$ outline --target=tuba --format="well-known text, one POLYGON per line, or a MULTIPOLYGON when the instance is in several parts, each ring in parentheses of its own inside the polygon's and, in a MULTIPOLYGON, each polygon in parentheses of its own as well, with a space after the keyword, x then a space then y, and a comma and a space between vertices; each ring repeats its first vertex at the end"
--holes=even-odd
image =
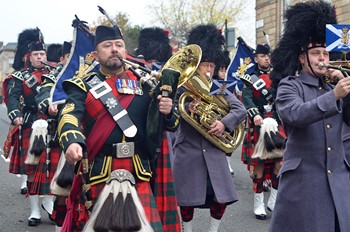
POLYGON ((211 82, 197 71, 196 71, 192 77, 182 85, 189 91, 184 93, 180 96, 178 106, 181 117, 195 128, 198 132, 218 148, 226 153, 231 153, 242 143, 244 132, 244 122, 237 126, 232 134, 225 130, 221 138, 210 134, 207 131, 211 129, 211 125, 217 120, 220 121, 223 117, 227 115, 230 109, 229 105, 223 96, 219 95, 209 95, 211 84, 211 82), (185 103, 195 99, 199 100, 193 113, 186 112, 185 103))

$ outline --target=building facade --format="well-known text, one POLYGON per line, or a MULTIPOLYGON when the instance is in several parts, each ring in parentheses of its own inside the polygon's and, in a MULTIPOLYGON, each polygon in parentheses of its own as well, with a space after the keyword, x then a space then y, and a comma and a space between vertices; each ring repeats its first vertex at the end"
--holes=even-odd
MULTIPOLYGON (((283 31, 283 13, 287 8, 289 6, 294 4, 298 2, 304 2, 301 0, 256 0, 256 44, 266 43, 266 38, 264 35, 264 31, 268 36, 271 48, 275 47, 281 36, 283 31)), ((349 0, 324 0, 336 5, 336 12, 338 20, 338 24, 350 24, 350 7, 349 0)))

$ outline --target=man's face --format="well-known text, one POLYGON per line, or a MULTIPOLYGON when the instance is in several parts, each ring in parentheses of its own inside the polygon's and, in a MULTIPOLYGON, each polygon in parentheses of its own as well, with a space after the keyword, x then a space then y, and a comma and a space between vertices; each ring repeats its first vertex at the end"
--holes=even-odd
POLYGON ((65 55, 60 57, 60 62, 63 66, 64 65, 67 63, 70 56, 70 53, 69 53, 65 54, 65 55))
POLYGON ((325 48, 321 47, 316 47, 318 48, 313 48, 308 50, 307 53, 309 57, 311 69, 309 66, 307 61, 306 52, 303 52, 299 57, 299 59, 302 65, 302 69, 312 75, 313 75, 312 70, 313 70, 316 76, 319 77, 323 77, 327 71, 327 68, 323 67, 319 68, 319 64, 322 63, 328 64, 329 62, 329 52, 327 52, 325 48))
POLYGON ((30 53, 30 57, 29 57, 31 64, 34 68, 40 69, 44 67, 44 64, 41 62, 47 62, 46 52, 43 50, 39 51, 33 51, 30 53))
POLYGON ((268 70, 270 67, 270 56, 267 54, 256 54, 254 58, 255 63, 257 64, 259 69, 262 70, 268 70))
POLYGON ((201 62, 198 67, 199 72, 209 80, 213 80, 212 79, 215 69, 216 66, 214 62, 201 62))
POLYGON ((123 63, 121 59, 125 59, 126 58, 127 50, 126 50, 124 41, 122 39, 118 39, 116 40, 107 40, 102 42, 98 44, 96 48, 95 57, 102 67, 104 67, 110 70, 118 70, 123 67, 123 63))

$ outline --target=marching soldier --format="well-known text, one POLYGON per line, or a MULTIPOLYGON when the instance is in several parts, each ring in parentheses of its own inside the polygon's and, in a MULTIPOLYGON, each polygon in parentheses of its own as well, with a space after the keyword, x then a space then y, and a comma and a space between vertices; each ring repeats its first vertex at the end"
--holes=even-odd
MULTIPOLYGON (((44 138, 45 130, 45 120, 39 120, 38 123, 34 124, 36 120, 43 117, 39 113, 35 100, 39 87, 42 82, 42 75, 50 72, 43 63, 47 62, 46 57, 45 45, 42 40, 42 34, 37 28, 38 39, 30 43, 28 47, 28 57, 29 64, 27 69, 16 72, 12 74, 14 80, 14 84, 9 94, 8 115, 13 124, 20 126, 21 130, 21 136, 20 153, 14 154, 13 159, 18 161, 13 165, 19 168, 24 168, 25 172, 28 176, 28 180, 27 184, 31 211, 28 221, 28 226, 37 226, 41 221, 41 217, 39 205, 39 195, 45 195, 41 206, 47 211, 50 217, 52 212, 53 202, 53 197, 48 195, 49 191, 48 185, 49 179, 42 179, 39 174, 41 170, 45 168, 46 158, 44 154, 45 146, 44 138), (21 109, 19 99, 23 95, 24 103, 23 109, 21 109), (32 132, 32 127, 36 127, 36 133, 32 132)), ((51 168, 55 169, 55 162, 57 166, 58 159, 51 159, 51 168)))
POLYGON ((282 121, 288 137, 284 152, 283 163, 279 174, 280 180, 277 198, 269 229, 270 232, 305 232, 309 231, 328 232, 341 232, 350 231, 350 206, 349 202, 350 182, 349 177, 350 173, 348 151, 348 142, 343 141, 344 117, 344 105, 349 105, 350 79, 345 77, 340 70, 325 68, 329 63, 329 53, 326 49, 326 28, 328 24, 337 24, 336 11, 335 7, 326 1, 307 1, 298 3, 288 8, 285 14, 285 29, 281 39, 271 55, 274 70, 270 73, 273 83, 277 86, 276 109, 282 121), (335 84, 329 83, 330 78, 335 84))
MULTIPOLYGON (((61 53, 58 59, 59 62, 54 69, 53 68, 49 74, 43 74, 42 77, 43 81, 40 88, 39 92, 36 96, 35 99, 39 107, 40 112, 47 116, 48 128, 48 132, 46 144, 46 153, 47 158, 46 163, 47 172, 50 171, 56 171, 56 169, 50 168, 51 156, 60 157, 61 151, 58 141, 57 129, 58 123, 57 124, 58 116, 61 107, 54 104, 50 104, 50 93, 53 86, 55 85, 57 77, 62 70, 64 66, 67 62, 69 58, 71 47, 71 43, 64 41, 64 42, 60 49, 61 53)), ((57 194, 51 188, 52 194, 56 195, 52 215, 52 219, 54 219, 56 224, 57 230, 62 226, 66 212, 66 196, 57 194)), ((73 168, 72 171, 72 175, 73 177, 73 168)))
MULTIPOLYGON (((63 82, 63 87, 67 94, 66 104, 62 110, 58 128, 60 144, 65 153, 66 160, 71 163, 78 162, 80 175, 75 176, 67 205, 68 211, 61 231, 80 231, 84 225, 86 230, 107 230, 136 231, 140 229, 163 231, 159 215, 149 183, 151 176, 150 164, 154 159, 154 154, 150 154, 146 141, 146 134, 147 112, 151 99, 148 93, 150 89, 145 85, 141 86, 140 83, 131 71, 125 71, 123 61, 126 57, 126 50, 122 34, 118 27, 98 26, 96 30, 95 43, 95 52, 87 55, 87 59, 96 58, 100 65, 99 73, 86 73, 63 82), (87 210, 91 210, 91 204, 94 208, 90 217, 87 210), (113 212, 118 213, 117 217, 112 217, 113 212), (81 133, 81 127, 85 129, 81 133)), ((173 111, 172 98, 158 96, 159 110, 162 114, 163 128, 173 130, 177 128, 177 118, 173 111)), ((180 73, 166 69, 167 75, 178 76, 180 73)))
MULTIPOLYGON (((265 133, 260 133, 265 118, 273 118, 281 130, 281 127, 274 105, 275 92, 271 85, 271 81, 269 75, 271 70, 270 59, 270 49, 268 45, 264 45, 258 44, 256 49, 254 58, 256 65, 255 71, 249 76, 247 75, 241 78, 244 84, 242 92, 242 102, 246 107, 248 114, 248 119, 247 123, 248 131, 245 136, 242 148, 242 161, 246 164, 253 182, 254 200, 254 213, 257 219, 262 220, 266 219, 266 215, 263 189, 264 185, 264 181, 270 179, 272 183, 272 187, 267 205, 268 210, 273 211, 278 187, 278 180, 277 175, 281 166, 282 156, 282 149, 275 149, 280 151, 279 153, 269 152, 269 157, 261 157, 266 148, 259 149, 258 143, 264 145, 264 137, 265 133)), ((279 137, 279 143, 283 144, 283 138, 279 137)), ((265 119, 265 124, 267 123, 265 119)))
MULTIPOLYGON (((165 209, 159 211, 164 231, 174 231, 172 232, 180 231, 180 223, 177 211, 177 203, 174 188, 172 172, 170 160, 170 145, 166 136, 165 135, 162 144, 162 148, 160 156, 158 156, 156 174, 151 180, 152 188, 154 193, 157 206, 160 209, 165 209)), ((172 50, 168 36, 168 32, 158 27, 154 27, 150 28, 145 28, 141 30, 139 36, 138 47, 136 51, 136 55, 141 55, 145 58, 146 66, 151 69, 157 65, 166 63, 172 54, 172 50)), ((166 132, 166 134, 172 134, 174 133, 166 132)))
MULTIPOLYGON (((221 220, 227 205, 231 204, 237 201, 238 199, 230 171, 227 164, 226 153, 211 142, 198 131, 194 129, 196 125, 189 124, 184 118, 181 118, 179 129, 175 132, 175 141, 173 147, 173 170, 175 190, 180 210, 183 227, 185 232, 192 232, 192 221, 195 208, 210 208, 210 225, 207 231, 214 232, 218 230, 221 220)), ((211 82, 216 65, 223 56, 225 40, 215 25, 210 24, 208 25, 200 25, 191 30, 189 35, 188 44, 196 44, 200 46, 202 50, 202 56, 199 64, 197 70, 204 78, 201 82, 211 82)), ((229 112, 219 120, 215 120, 210 126, 212 128, 205 132, 220 139, 224 133, 232 132, 246 118, 246 111, 242 103, 233 95, 228 95, 225 98, 229 106, 229 112)), ((187 112, 195 113, 198 100, 184 103, 187 112)), ((179 88, 177 93, 178 97, 187 90, 183 88, 179 88)))

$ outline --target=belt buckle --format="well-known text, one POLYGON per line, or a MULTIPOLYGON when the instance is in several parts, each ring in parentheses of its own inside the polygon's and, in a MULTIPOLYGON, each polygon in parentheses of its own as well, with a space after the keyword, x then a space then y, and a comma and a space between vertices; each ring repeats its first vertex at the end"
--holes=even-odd
POLYGON ((106 94, 112 91, 111 87, 105 82, 100 82, 100 83, 96 85, 89 90, 94 97, 95 99, 99 99, 100 98, 106 94))
POLYGON ((115 149, 115 153, 117 158, 128 158, 133 156, 134 154, 135 149, 134 142, 123 142, 125 143, 121 143, 113 144, 113 145, 115 149))
POLYGON ((25 82, 25 84, 26 84, 28 88, 32 88, 37 82, 38 84, 38 80, 36 76, 35 75, 31 75, 25 82))
POLYGON ((265 84, 264 80, 260 79, 259 80, 253 83, 254 88, 257 90, 259 90, 263 88, 264 86, 265 88, 266 82, 265 84))

